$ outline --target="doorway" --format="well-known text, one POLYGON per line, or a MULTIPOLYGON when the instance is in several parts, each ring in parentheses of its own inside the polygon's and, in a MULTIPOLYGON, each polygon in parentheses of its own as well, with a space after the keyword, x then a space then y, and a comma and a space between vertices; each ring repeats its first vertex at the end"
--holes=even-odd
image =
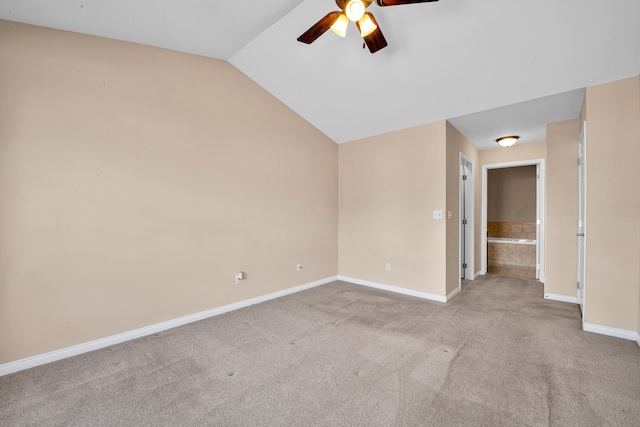
MULTIPOLYGON (((521 245, 535 245, 535 247, 531 246, 528 250, 533 252, 532 256, 535 255, 535 260, 532 267, 535 273, 534 277, 538 280, 544 283, 545 279, 544 271, 544 220, 543 216, 544 210, 544 159, 533 160, 483 165, 482 176, 482 235, 481 250, 482 274, 488 273, 488 256, 489 248, 488 217, 488 180, 489 170, 498 169, 511 168, 523 166, 535 166, 535 217, 530 226, 535 230, 535 239, 527 239, 523 237, 514 238, 510 241, 505 240, 501 241, 495 240, 496 245, 508 244, 521 245)), ((509 249, 495 246, 501 251, 509 253, 509 249)), ((527 250, 520 247, 519 250, 527 250)))

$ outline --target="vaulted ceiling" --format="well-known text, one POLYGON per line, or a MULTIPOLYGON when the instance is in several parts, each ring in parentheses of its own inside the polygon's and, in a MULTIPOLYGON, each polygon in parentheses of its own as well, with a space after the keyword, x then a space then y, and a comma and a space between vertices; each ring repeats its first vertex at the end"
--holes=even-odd
POLYGON ((440 120, 448 119, 481 149, 495 147, 495 138, 506 133, 522 135, 522 143, 544 139, 545 123, 578 117, 585 87, 640 74, 640 0, 441 0, 437 2, 387 7, 370 6, 389 45, 373 55, 362 47, 362 40, 352 22, 344 39, 328 31, 309 46, 295 39, 331 10, 338 10, 334 0, 135 0, 0 0, 0 18, 9 20, 134 42, 227 60, 339 144, 340 143, 440 120))

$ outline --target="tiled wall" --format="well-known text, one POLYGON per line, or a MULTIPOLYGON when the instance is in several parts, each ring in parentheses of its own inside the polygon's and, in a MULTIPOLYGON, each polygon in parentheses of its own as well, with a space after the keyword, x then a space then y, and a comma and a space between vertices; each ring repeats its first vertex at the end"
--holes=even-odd
POLYGON ((489 266, 508 266, 535 267, 536 263, 536 245, 532 244, 501 243, 493 242, 488 242, 488 262, 489 266))
POLYGON ((519 239, 536 239, 536 222, 488 222, 487 225, 488 237, 518 238, 519 239))
MULTIPOLYGON (((488 262, 489 266, 500 266, 511 265, 527 267, 535 267, 536 261, 536 245, 502 243, 488 242, 488 262)), ((536 239, 536 224, 533 222, 487 222, 488 237, 497 237, 521 239, 536 239)))

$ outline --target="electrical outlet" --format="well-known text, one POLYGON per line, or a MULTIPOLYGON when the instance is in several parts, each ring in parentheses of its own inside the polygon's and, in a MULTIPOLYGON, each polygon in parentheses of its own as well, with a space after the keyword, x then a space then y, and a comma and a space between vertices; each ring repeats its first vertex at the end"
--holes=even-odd
POLYGON ((442 210, 434 210, 433 213, 433 219, 443 219, 443 214, 442 210))
POLYGON ((241 284, 244 278, 244 273, 242 272, 238 272, 235 277, 235 284, 237 284, 237 285, 241 284))
POLYGON ((391 267, 390 263, 386 263, 385 266, 386 271, 390 271, 391 267))
POLYGON ((296 267, 296 271, 298 271, 298 272, 302 270, 302 265, 301 263, 297 263, 296 267))

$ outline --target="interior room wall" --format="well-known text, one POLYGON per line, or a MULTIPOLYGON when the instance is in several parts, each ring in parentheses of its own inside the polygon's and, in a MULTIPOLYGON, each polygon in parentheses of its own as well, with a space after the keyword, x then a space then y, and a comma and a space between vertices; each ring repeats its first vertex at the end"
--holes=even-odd
POLYGON ((546 292, 573 297, 576 297, 577 269, 577 243, 578 203, 578 166, 577 161, 578 143, 581 127, 581 119, 576 119, 554 123, 547 124, 546 193, 545 213, 546 221, 546 292))
POLYGON ((0 363, 17 360, 337 275, 338 175, 338 146, 227 62, 134 44, 9 22, 0 20, 0 273, 0 363), (247 272, 242 286, 233 283, 237 271, 247 272), (301 272, 295 272, 297 262, 304 264, 301 272))
POLYGON ((585 323, 633 331, 638 327, 639 308, 637 303, 640 290, 640 272, 637 267, 640 255, 640 183, 637 172, 637 163, 640 156, 640 76, 586 88, 586 111, 587 125, 586 150, 586 231, 585 323))
POLYGON ((339 275, 445 296, 446 288, 446 255, 444 250, 446 243, 446 219, 438 220, 433 219, 433 210, 446 210, 446 121, 438 122, 372 137, 339 145, 339 275), (385 270, 385 263, 391 263, 390 271, 385 270))
POLYGON ((536 166, 520 166, 515 167, 487 170, 487 221, 492 222, 536 222, 537 193, 536 166))
POLYGON ((452 125, 447 121, 446 128, 446 172, 447 176, 446 185, 447 212, 451 211, 452 219, 446 221, 447 284, 446 289, 447 295, 454 291, 458 286, 460 273, 460 237, 459 168, 459 154, 462 153, 473 162, 474 196, 474 265, 475 273, 480 270, 481 260, 481 183, 482 175, 479 158, 480 152, 469 140, 452 125))
POLYGON ((509 148, 499 147, 491 149, 481 150, 480 155, 481 164, 486 165, 522 161, 542 159, 546 158, 546 140, 537 142, 522 144, 517 144, 509 148))

